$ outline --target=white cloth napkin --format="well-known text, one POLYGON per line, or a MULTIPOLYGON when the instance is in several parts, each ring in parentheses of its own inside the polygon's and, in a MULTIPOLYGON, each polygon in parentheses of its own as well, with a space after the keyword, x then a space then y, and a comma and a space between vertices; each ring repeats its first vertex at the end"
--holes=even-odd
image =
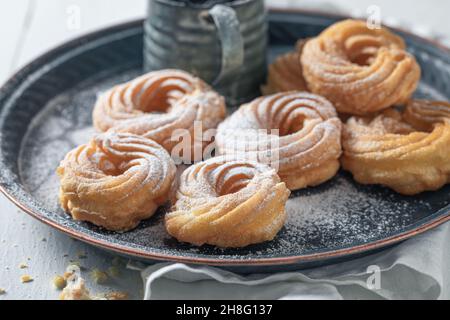
MULTIPOLYGON (((185 299, 199 300, 206 299, 268 300, 279 299, 396 299, 450 299, 450 250, 446 247, 450 240, 450 222, 440 227, 401 244, 387 251, 352 261, 305 271, 261 275, 240 276, 218 268, 180 264, 163 263, 154 265, 142 270, 146 300, 155 299, 185 299)), ((130 267, 136 269, 136 265, 130 267)))
MULTIPOLYGON (((404 299, 450 299, 450 251, 447 247, 450 243, 450 222, 440 227, 383 252, 359 259, 330 266, 304 271, 263 275, 240 276, 218 268, 180 264, 161 263, 145 268, 134 265, 129 266, 140 271, 144 282, 145 299, 190 299, 194 300, 211 299, 263 300, 284 299, 404 299)), ((434 34, 426 28, 416 26, 410 29, 422 35, 431 36, 445 42, 450 42, 439 35, 434 34)), ((406 25, 393 19, 386 19, 390 25, 406 25)), ((314 1, 310 6, 324 8, 324 4, 314 1)))

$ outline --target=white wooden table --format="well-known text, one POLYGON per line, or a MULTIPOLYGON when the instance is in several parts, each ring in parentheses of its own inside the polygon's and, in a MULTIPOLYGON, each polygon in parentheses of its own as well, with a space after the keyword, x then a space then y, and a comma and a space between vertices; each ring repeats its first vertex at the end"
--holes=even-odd
MULTIPOLYGON (((34 58, 60 43, 99 28, 145 16, 146 0, 17 0, 0 2, 0 37, 2 45, 0 52, 0 82, 5 81, 8 76, 34 58)), ((0 295, 0 299, 56 299, 60 293, 53 288, 51 281, 54 276, 62 273, 72 260, 79 261, 81 265, 89 269, 97 268, 104 270, 111 266, 113 255, 74 240, 34 220, 19 210, 1 194, 0 199, 0 287, 8 292, 4 295, 0 295), (34 278, 33 283, 21 284, 20 276, 28 274, 34 278), (22 269, 18 266, 24 262, 29 268, 22 269)), ((338 0, 333 2, 355 12, 365 12, 368 5, 379 5, 384 16, 394 16, 400 20, 423 25, 450 35, 450 22, 447 16, 450 9, 450 1, 433 0, 412 3, 406 0, 389 1, 385 0, 338 0)), ((141 297, 142 286, 139 273, 123 270, 121 276, 111 280, 104 286, 96 285, 90 280, 88 284, 94 293, 113 291, 128 291, 131 297, 137 299, 141 297)), ((279 6, 295 5, 303 6, 304 0, 273 0, 279 6)))
MULTIPOLYGON (((99 28, 144 16, 146 8, 145 0, 124 1, 120 0, 18 0, 0 2, 0 39, 2 39, 2 50, 0 50, 0 82, 4 81, 10 74, 47 50, 65 41, 99 28)), ((53 288, 52 279, 55 275, 63 273, 72 260, 78 261, 88 269, 97 268, 104 271, 111 266, 112 256, 108 253, 72 239, 36 221, 19 210, 2 195, 0 199, 0 288, 6 289, 7 294, 0 297, 0 299, 57 299, 60 292, 53 288), (35 279, 32 283, 21 284, 20 277, 27 273, 35 279), (28 265, 26 269, 18 268, 21 263, 28 265)), ((140 299, 142 285, 139 274, 123 269, 120 277, 110 280, 105 286, 95 285, 86 270, 84 274, 89 286, 95 294, 111 291, 125 291, 130 293, 132 298, 140 299)))

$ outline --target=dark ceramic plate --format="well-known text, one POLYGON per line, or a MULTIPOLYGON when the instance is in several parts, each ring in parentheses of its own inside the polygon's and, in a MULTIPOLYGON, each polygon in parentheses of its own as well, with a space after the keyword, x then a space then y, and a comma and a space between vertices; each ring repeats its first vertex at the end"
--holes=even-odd
MULTIPOLYGON (((142 20, 98 32, 73 41, 46 54, 17 73, 0 91, 0 164, 1 168, 0 181, 3 192, 22 209, 36 218, 78 239, 122 254, 153 261, 158 260, 217 265, 244 272, 288 270, 308 267, 350 258, 389 246, 428 230, 450 219, 450 185, 434 193, 426 193, 416 197, 403 197, 381 187, 358 186, 347 173, 340 173, 336 178, 320 187, 294 193, 288 204, 289 221, 277 238, 272 242, 237 250, 221 250, 211 247, 196 248, 178 243, 165 233, 162 221, 163 212, 144 222, 134 231, 124 234, 106 232, 86 223, 75 222, 58 207, 58 180, 55 174, 55 168, 66 153, 78 144, 86 142, 93 132, 91 125, 91 111, 98 93, 115 84, 132 78, 141 73, 142 49, 142 20)), ((417 96, 439 99, 450 99, 450 51, 421 38, 402 33, 423 68, 423 79, 417 96)), ((297 39, 315 35, 339 18, 304 12, 270 12, 270 59, 292 48, 297 39)))

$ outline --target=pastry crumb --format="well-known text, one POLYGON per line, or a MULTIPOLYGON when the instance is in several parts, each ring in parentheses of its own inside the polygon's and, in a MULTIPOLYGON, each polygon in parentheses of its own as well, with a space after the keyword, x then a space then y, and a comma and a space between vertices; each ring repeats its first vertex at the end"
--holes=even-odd
POLYGON ((79 265, 75 264, 71 264, 66 268, 66 272, 63 275, 63 277, 66 281, 72 276, 77 273, 80 274, 81 272, 81 268, 79 265))
POLYGON ((29 275, 22 275, 20 279, 22 283, 29 283, 34 281, 34 279, 29 275))
POLYGON ((128 293, 124 292, 111 292, 104 295, 107 300, 128 300, 129 298, 129 297, 128 293))
POLYGON ((66 272, 63 274, 63 279, 65 279, 67 281, 73 274, 74 273, 66 272))
POLYGON ((76 272, 76 270, 79 270, 79 267, 75 265, 69 265, 66 269, 66 270, 63 275, 63 278, 66 280, 76 272))
POLYGON ((21 263, 19 266, 20 269, 27 269, 28 267, 29 266, 25 263, 21 263))
POLYGON ((107 273, 96 268, 93 270, 92 270, 90 274, 93 281, 98 284, 105 284, 108 280, 109 277, 107 273))
POLYGON ((84 279, 81 276, 81 271, 79 267, 74 265, 69 265, 67 268, 63 278, 66 282, 66 285, 59 297, 61 301, 62 300, 92 300, 89 290, 86 288, 84 279))
POLYGON ((92 300, 92 299, 88 290, 85 285, 85 284, 84 280, 80 277, 76 275, 72 275, 72 278, 70 278, 67 286, 65 287, 60 295, 60 300, 92 300))
POLYGON ((0 295, 5 295, 6 294, 6 290, 2 288, 0 288, 0 295))
POLYGON ((53 279, 53 284, 56 289, 61 290, 63 290, 67 285, 66 277, 57 275, 53 279))

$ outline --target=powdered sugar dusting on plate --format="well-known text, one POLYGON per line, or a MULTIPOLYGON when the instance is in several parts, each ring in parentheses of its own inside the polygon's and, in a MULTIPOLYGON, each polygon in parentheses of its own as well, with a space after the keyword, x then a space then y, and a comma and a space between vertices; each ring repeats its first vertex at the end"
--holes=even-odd
MULTIPOLYGON (((163 219, 165 208, 149 220, 142 222, 138 228, 128 233, 113 233, 98 228, 88 223, 75 222, 60 209, 58 202, 59 181, 54 171, 67 152, 80 144, 86 143, 94 132, 92 125, 92 110, 97 96, 115 84, 131 79, 139 74, 135 69, 116 76, 99 75, 98 78, 88 80, 77 87, 56 97, 47 104, 30 125, 29 131, 23 142, 19 164, 22 181, 30 193, 49 211, 58 213, 58 223, 105 241, 112 242, 122 246, 156 253, 183 256, 241 260, 261 258, 296 256, 313 252, 322 251, 368 243, 398 232, 450 203, 450 199, 427 193, 414 198, 400 196, 385 188, 373 186, 362 186, 355 183, 349 174, 341 173, 331 181, 321 186, 293 193, 287 204, 288 222, 274 241, 241 249, 225 250, 209 247, 196 248, 186 244, 181 244, 167 234, 164 227, 163 219)), ((438 97, 436 92, 423 85, 419 91, 421 96, 438 97)), ((438 193, 450 194, 450 186, 438 193)))

